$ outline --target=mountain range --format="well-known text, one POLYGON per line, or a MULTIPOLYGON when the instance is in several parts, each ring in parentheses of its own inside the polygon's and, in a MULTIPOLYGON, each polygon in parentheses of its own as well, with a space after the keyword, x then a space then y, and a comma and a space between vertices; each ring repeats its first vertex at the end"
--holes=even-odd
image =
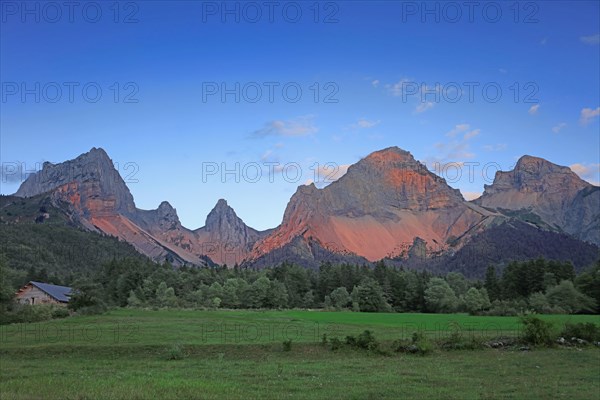
POLYGON ((326 261, 370 264, 381 259, 396 264, 435 270, 455 269, 477 277, 489 263, 502 263, 508 260, 541 256, 572 261, 580 268, 597 258, 600 241, 600 188, 583 181, 570 169, 536 157, 522 156, 512 171, 498 171, 492 185, 486 185, 483 195, 474 201, 466 201, 458 190, 450 187, 444 179, 432 173, 408 152, 395 146, 371 154, 349 167, 347 173, 321 190, 313 184, 300 186, 289 201, 281 224, 273 230, 259 231, 246 225, 222 198, 207 216, 204 227, 194 230, 182 226, 175 209, 165 200, 154 210, 138 210, 128 188, 105 151, 100 148, 94 148, 74 159, 59 164, 45 163, 39 172, 29 175, 14 195, 21 198, 43 197, 63 213, 70 224, 80 229, 117 237, 131 244, 139 252, 157 261, 168 261, 176 266, 185 265, 239 264, 257 267, 273 265, 286 261, 314 268, 326 261))

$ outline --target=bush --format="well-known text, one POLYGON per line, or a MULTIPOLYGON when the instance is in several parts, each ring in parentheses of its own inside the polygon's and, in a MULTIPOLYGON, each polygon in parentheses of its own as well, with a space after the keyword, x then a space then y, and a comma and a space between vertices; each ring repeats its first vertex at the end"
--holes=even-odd
POLYGON ((455 330, 446 338, 441 339, 438 343, 440 347, 446 350, 472 350, 477 349, 482 347, 482 342, 477 340, 474 336, 464 337, 459 331, 455 330))
POLYGON ((183 348, 180 344, 173 344, 167 351, 167 359, 170 360, 180 360, 184 358, 185 354, 183 348))
POLYGON ((68 317, 70 315, 68 310, 64 307, 51 304, 32 305, 24 304, 16 304, 11 311, 4 312, 1 319, 1 323, 28 323, 46 321, 51 319, 68 317))
POLYGON ((424 355, 430 353, 433 349, 433 345, 429 339, 424 332, 420 331, 421 332, 414 332, 412 337, 412 341, 413 345, 417 347, 417 351, 420 355, 424 355))
POLYGON ((357 341, 356 342, 357 347, 368 350, 377 350, 379 346, 379 344, 370 330, 365 330, 364 332, 360 334, 357 341))
POLYGON ((359 349, 363 349, 373 351, 379 349, 379 344, 370 330, 365 330, 357 338, 353 336, 346 336, 345 343, 350 347, 359 349))
POLYGON ((490 310, 483 315, 496 316, 518 316, 518 311, 511 302, 500 300, 495 300, 492 304, 490 310))
POLYGON ((332 352, 333 351, 339 350, 342 346, 343 345, 342 341, 335 337, 330 339, 330 344, 332 352))
POLYGON ((553 324, 532 315, 526 315, 521 317, 521 321, 524 326, 522 337, 522 340, 526 343, 534 345, 551 345, 553 342, 553 324))
POLYGON ((403 340, 395 341, 393 345, 394 351, 398 352, 418 354, 421 355, 425 355, 433 351, 433 345, 427 336, 422 332, 414 332, 412 336, 411 341, 403 340))
POLYGON ((52 317, 53 319, 64 318, 68 317, 70 315, 69 310, 65 307, 56 307, 52 312, 52 317))
POLYGON ((282 342, 283 350, 283 351, 287 352, 291 351, 292 347, 292 341, 293 340, 289 339, 282 342))
POLYGON ((582 339, 591 342, 600 341, 600 327, 593 323, 566 323, 563 329, 559 335, 567 339, 574 338, 582 339))
POLYGON ((347 337, 346 335, 345 341, 346 345, 350 346, 351 347, 357 347, 356 343, 357 341, 355 337, 350 335, 348 335, 347 337))

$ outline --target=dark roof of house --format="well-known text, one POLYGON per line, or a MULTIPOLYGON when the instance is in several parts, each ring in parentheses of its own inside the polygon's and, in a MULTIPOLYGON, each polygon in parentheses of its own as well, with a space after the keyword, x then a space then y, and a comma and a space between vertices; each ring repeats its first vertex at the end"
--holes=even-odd
POLYGON ((63 302, 69 302, 69 297, 73 290, 72 288, 68 287, 55 285, 39 282, 31 281, 30 283, 58 301, 63 302))

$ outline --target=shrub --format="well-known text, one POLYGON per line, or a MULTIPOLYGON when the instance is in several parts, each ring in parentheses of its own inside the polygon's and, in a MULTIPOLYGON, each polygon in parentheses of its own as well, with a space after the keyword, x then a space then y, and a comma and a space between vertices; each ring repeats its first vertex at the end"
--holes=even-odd
POLYGON ((522 340, 526 343, 534 345, 551 345, 553 342, 553 335, 552 333, 553 327, 552 323, 543 320, 532 315, 525 315, 520 319, 524 327, 522 336, 522 340))
POLYGON ((52 315, 55 306, 49 305, 32 305, 24 304, 22 305, 17 305, 13 311, 12 322, 19 323, 24 323, 39 322, 48 320, 52 319, 52 315))
POLYGON ((70 314, 68 309, 64 307, 56 307, 52 312, 52 317, 53 319, 64 318, 68 317, 70 314))
POLYGON ((379 349, 379 344, 370 330, 365 330, 357 338, 350 335, 346 337, 345 342, 348 346, 353 348, 369 350, 371 351, 379 349))
POLYGON ((600 341, 600 327, 593 323, 566 323, 563 329, 560 334, 560 336, 569 339, 573 337, 591 342, 600 341))
POLYGON ((482 347, 481 340, 477 340, 472 334, 470 337, 464 337, 459 331, 455 330, 446 338, 441 339, 438 343, 441 348, 448 350, 472 350, 477 349, 482 347))
POLYGON ((293 340, 289 339, 282 342, 283 350, 283 351, 287 352, 291 351, 292 347, 292 341, 293 340))
POLYGON ((393 345, 394 351, 399 352, 410 353, 422 355, 425 355, 433 351, 434 346, 427 336, 423 332, 419 331, 420 332, 414 332, 410 341, 404 340, 395 341, 393 345))
POLYGON ((491 309, 484 315, 497 316, 518 316, 518 311, 511 302, 500 300, 496 300, 492 302, 491 309))
POLYGON ((420 331, 418 332, 414 332, 412 338, 412 345, 417 347, 417 353, 421 355, 425 355, 429 353, 433 350, 433 345, 429 339, 424 332, 420 331))
POLYGON ((379 346, 379 344, 370 330, 365 330, 364 332, 359 335, 357 340, 356 343, 357 347, 368 350, 377 350, 379 346))
POLYGON ((335 337, 330 339, 331 350, 334 351, 339 350, 342 346, 343 345, 342 341, 335 337))
POLYGON ((175 344, 170 347, 169 348, 167 352, 167 359, 170 360, 180 360, 184 358, 185 354, 183 348, 180 344, 175 344))

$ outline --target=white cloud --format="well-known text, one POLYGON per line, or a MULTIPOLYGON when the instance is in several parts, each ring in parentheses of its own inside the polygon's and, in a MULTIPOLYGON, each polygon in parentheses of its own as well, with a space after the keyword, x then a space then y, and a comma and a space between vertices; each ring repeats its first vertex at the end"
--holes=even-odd
POLYGON ((401 80, 394 84, 393 85, 387 84, 385 86, 390 92, 392 95, 397 96, 401 96, 406 88, 407 88, 408 84, 414 85, 414 82, 410 79, 406 78, 402 78, 401 80))
POLYGON ((600 44, 600 34, 594 34, 596 35, 584 36, 580 37, 580 41, 586 44, 592 45, 596 45, 600 44))
POLYGON ((318 128, 313 123, 312 116, 304 116, 289 120, 274 120, 266 123, 264 127, 253 132, 250 136, 257 138, 262 138, 270 136, 293 137, 300 137, 312 135, 318 132, 318 128))
POLYGON ((464 140, 468 140, 477 136, 480 134, 480 129, 475 129, 471 131, 466 133, 463 138, 464 140))
POLYGON ((585 164, 577 163, 569 166, 573 172, 574 172, 578 175, 583 179, 595 185, 599 185, 600 171, 600 163, 595 163, 585 164))
POLYGON ((470 151, 469 143, 465 142, 457 142, 455 141, 450 143, 445 143, 439 142, 434 145, 439 152, 443 154, 443 156, 435 159, 438 161, 449 162, 459 162, 459 160, 467 159, 471 159, 476 155, 470 151))
POLYGON ((429 161, 437 162, 443 164, 450 162, 455 163, 459 163, 466 159, 472 159, 475 155, 470 148, 470 140, 481 133, 481 129, 471 129, 470 124, 464 123, 460 124, 457 124, 453 129, 446 133, 446 136, 454 138, 448 142, 440 142, 433 144, 439 153, 439 157, 430 158, 429 161), (461 138, 457 139, 456 135, 464 133, 461 138))
POLYGON ((371 82, 372 86, 376 88, 377 87, 379 86, 380 82, 380 81, 376 79, 371 82))
POLYGON ((580 123, 585 126, 585 125, 589 124, 592 120, 600 115, 600 107, 595 108, 597 109, 586 108, 582 109, 581 112, 580 119, 580 123))
POLYGON ((567 125, 566 123, 562 122, 552 128, 552 131, 555 133, 559 133, 562 129, 566 127, 567 125))
POLYGON ((422 113, 434 107, 434 103, 432 102, 422 102, 415 108, 415 112, 418 113, 422 113))
POLYGON ((530 115, 534 115, 537 114, 538 110, 539 110, 540 106, 539 104, 535 104, 530 107, 528 112, 530 115))
POLYGON ((352 128, 359 128, 366 129, 374 127, 380 123, 382 121, 378 120, 373 120, 371 121, 364 118, 360 118, 357 122, 357 123, 351 125, 352 128))
POLYGON ((503 68, 500 68, 499 71, 501 74, 505 74, 509 71, 503 68))
POLYGON ((449 137, 454 137, 459 133, 467 131, 470 127, 470 125, 468 124, 458 124, 450 131, 445 135, 449 137))
POLYGON ((541 45, 546 45, 547 43, 547 38, 543 38, 540 42, 541 45))
POLYGON ((504 143, 500 143, 502 144, 488 145, 484 145, 483 148, 486 151, 494 152, 495 151, 502 151, 506 149, 507 147, 508 146, 504 143))
POLYGON ((273 151, 271 150, 266 150, 261 157, 261 161, 265 161, 270 159, 273 153, 273 151))

